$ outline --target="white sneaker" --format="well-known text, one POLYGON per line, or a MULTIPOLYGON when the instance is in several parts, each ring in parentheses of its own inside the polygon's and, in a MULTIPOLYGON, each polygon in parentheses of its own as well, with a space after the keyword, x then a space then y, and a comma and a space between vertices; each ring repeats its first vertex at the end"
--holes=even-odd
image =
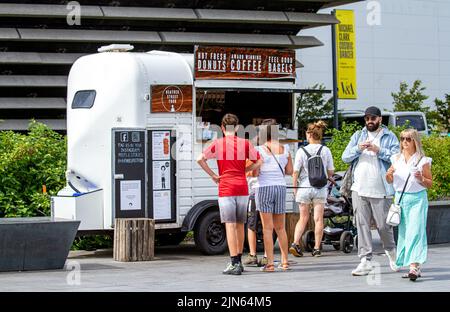
POLYGON ((385 254, 386 254, 389 260, 390 267, 392 271, 397 272, 399 271, 399 267, 396 264, 396 250, 394 249, 391 251, 385 250, 385 254))
POLYGON ((355 276, 363 276, 367 275, 373 270, 373 266, 371 265, 371 261, 366 259, 367 258, 363 258, 362 260, 361 258, 361 263, 358 265, 356 269, 352 271, 352 275, 355 276))

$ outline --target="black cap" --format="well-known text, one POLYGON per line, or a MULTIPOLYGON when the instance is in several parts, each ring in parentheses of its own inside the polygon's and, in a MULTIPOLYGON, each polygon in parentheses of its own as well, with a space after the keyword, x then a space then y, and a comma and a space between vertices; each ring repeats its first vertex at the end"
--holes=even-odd
POLYGON ((380 109, 374 106, 370 106, 372 107, 368 107, 365 111, 365 116, 368 115, 381 117, 381 113, 380 109))

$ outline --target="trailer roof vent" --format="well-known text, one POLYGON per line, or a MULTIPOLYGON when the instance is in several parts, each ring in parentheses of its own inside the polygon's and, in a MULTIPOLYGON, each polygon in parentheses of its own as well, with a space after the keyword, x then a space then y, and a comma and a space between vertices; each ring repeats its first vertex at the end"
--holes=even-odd
POLYGON ((98 52, 124 52, 129 51, 134 49, 134 46, 129 44, 110 44, 112 45, 104 46, 98 48, 98 52))

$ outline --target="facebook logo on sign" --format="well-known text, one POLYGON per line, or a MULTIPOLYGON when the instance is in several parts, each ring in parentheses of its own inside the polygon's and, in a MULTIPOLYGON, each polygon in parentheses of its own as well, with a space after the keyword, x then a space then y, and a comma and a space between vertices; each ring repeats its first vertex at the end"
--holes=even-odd
POLYGON ((128 142, 128 132, 121 132, 120 134, 121 142, 128 142))

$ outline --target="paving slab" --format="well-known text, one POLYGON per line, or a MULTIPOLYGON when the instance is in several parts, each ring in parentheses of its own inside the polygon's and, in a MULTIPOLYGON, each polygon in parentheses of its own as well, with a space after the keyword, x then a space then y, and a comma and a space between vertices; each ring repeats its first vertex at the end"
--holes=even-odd
POLYGON ((0 291, 65 291, 88 292, 92 291, 105 292, 133 292, 137 291, 152 292, 180 292, 195 291, 240 292, 250 291, 261 292, 273 292, 334 291, 338 292, 351 291, 389 292, 396 291, 412 292, 443 291, 450 291, 450 244, 434 245, 429 247, 428 261, 423 268, 423 277, 414 282, 401 278, 402 273, 392 272, 380 246, 376 247, 373 261, 376 266, 375 274, 364 277, 351 277, 351 270, 355 268, 359 262, 356 252, 345 254, 335 250, 330 246, 325 246, 322 258, 315 258, 307 254, 301 258, 296 258, 290 255, 291 270, 286 272, 279 271, 272 273, 260 272, 258 267, 247 267, 242 276, 228 276, 221 273, 229 259, 225 256, 207 256, 200 254, 192 243, 184 243, 180 246, 158 248, 155 253, 156 260, 148 262, 123 263, 112 260, 112 250, 89 252, 83 251, 71 252, 63 270, 16 272, 0 272, 0 291))

